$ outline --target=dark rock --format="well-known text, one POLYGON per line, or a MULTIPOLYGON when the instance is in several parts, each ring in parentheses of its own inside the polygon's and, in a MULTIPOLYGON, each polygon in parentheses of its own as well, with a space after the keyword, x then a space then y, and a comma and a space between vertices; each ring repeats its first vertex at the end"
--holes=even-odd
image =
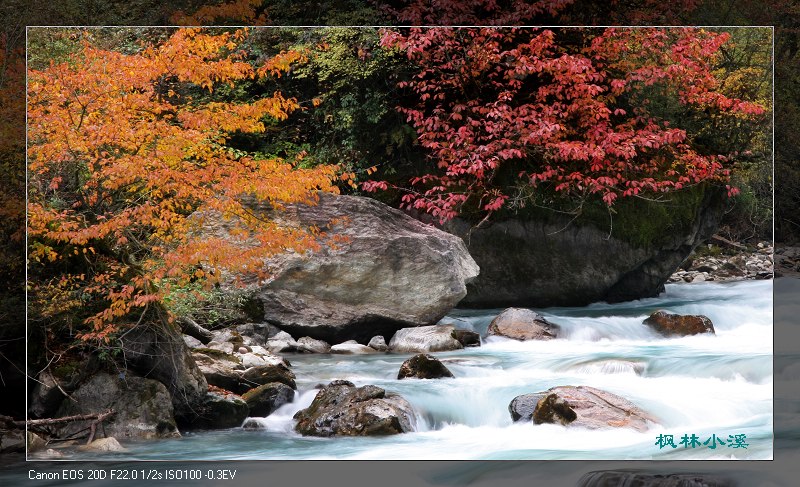
POLYGON ((178 331, 170 327, 153 325, 147 326, 142 325, 129 331, 120 340, 122 352, 128 367, 143 377, 157 380, 166 386, 170 394, 176 418, 180 422, 184 416, 192 416, 194 409, 202 404, 208 389, 208 383, 178 331))
POLYGON ((403 362, 398 373, 398 379, 414 378, 423 379, 434 379, 446 377, 454 377, 452 373, 437 359, 431 355, 423 354, 419 354, 403 362))
POLYGON ((9 429, 0 428, 0 454, 25 453, 26 447, 26 435, 24 429, 9 429))
POLYGON ((276 382, 262 385, 244 393, 242 397, 249 407, 249 416, 265 417, 269 415, 281 406, 291 402, 294 398, 294 390, 285 384, 276 382))
POLYGON ((531 421, 535 409, 539 401, 544 397, 544 393, 534 393, 532 394, 526 394, 515 397, 509 405, 509 411, 513 421, 531 421))
POLYGON ((597 471, 585 474, 578 482, 578 487, 615 487, 619 486, 640 487, 735 487, 742 484, 730 478, 708 473, 676 473, 654 474, 635 471, 597 471))
POLYGON ((368 343, 368 346, 378 351, 384 352, 389 350, 387 345, 383 336, 373 336, 368 343))
POLYGON ((238 390, 243 393, 255 387, 275 382, 281 383, 287 385, 292 389, 296 389, 295 376, 287 366, 282 364, 252 367, 243 371, 241 378, 241 382, 238 390))
POLYGON ((66 393, 67 382, 56 379, 49 370, 44 370, 38 377, 29 401, 29 413, 32 418, 42 418, 51 417, 60 406, 65 397, 61 390, 64 389, 66 393))
POLYGON ((249 409, 247 403, 239 396, 232 394, 226 394, 215 392, 208 392, 203 404, 197 412, 196 416, 191 423, 191 428, 204 429, 218 429, 239 427, 248 415, 249 409))
POLYGON ((495 318, 488 327, 488 334, 506 337, 518 340, 548 340, 556 337, 558 327, 537 313, 529 309, 517 308, 508 308, 495 318))
POLYGON ((395 434, 414 431, 414 415, 410 404, 399 395, 386 393, 384 389, 374 386, 366 386, 358 388, 348 381, 333 381, 318 392, 309 408, 297 412, 294 417, 297 421, 295 430, 303 435, 320 436, 366 436, 395 434))
POLYGON ((702 315, 685 315, 671 314, 664 311, 657 311, 642 322, 649 326, 659 333, 665 336, 673 336, 678 335, 682 336, 706 333, 714 334, 715 332, 712 321, 707 317, 702 315))
POLYGON ((665 282, 696 246, 703 242, 715 232, 724 210, 724 192, 707 188, 702 195, 697 192, 675 193, 672 204, 681 209, 680 215, 671 209, 663 210, 665 203, 652 203, 652 209, 644 202, 627 212, 621 209, 614 215, 613 228, 610 233, 608 219, 583 222, 582 217, 570 223, 570 217, 553 213, 543 218, 523 217, 492 221, 476 228, 474 223, 459 219, 452 220, 444 227, 450 232, 463 238, 481 271, 479 276, 467 284, 467 296, 459 303, 459 307, 479 308, 581 306, 600 301, 617 302, 656 296, 663 291, 665 282), (641 237, 645 223, 652 235, 641 237))
POLYGON ((563 398, 554 393, 548 394, 538 402, 531 418, 535 424, 552 423, 557 423, 565 425, 577 420, 577 414, 563 398))
POLYGON ((251 431, 258 430, 262 430, 266 429, 266 425, 257 418, 247 417, 240 428, 251 431))
POLYGON ((472 331, 460 329, 455 329, 452 333, 453 338, 454 338, 465 347, 475 347, 480 346, 480 334, 472 331))
POLYGON ((389 343, 389 349, 394 352, 403 353, 421 353, 445 351, 461 349, 464 347, 453 335, 455 329, 453 325, 432 325, 409 328, 404 328, 397 331, 391 339, 389 343))
MULTIPOLYGON (((321 194, 317 205, 289 204, 279 212, 273 212, 267 204, 252 203, 252 210, 286 228, 315 226, 321 228, 337 223, 325 231, 331 238, 348 239, 346 244, 333 247, 323 244, 320 249, 303 254, 286 252, 267 261, 271 277, 262 286, 255 277, 242 276, 242 280, 263 304, 265 320, 296 336, 308 336, 335 344, 352 338, 364 344, 375 334, 388 336, 402 327, 425 325, 437 322, 467 294, 465 284, 476 276, 479 270, 460 238, 418 221, 373 199, 362 197, 321 194)), ((203 218, 205 235, 229 238, 236 223, 219 218, 203 218)), ((223 290, 234 286, 225 284, 223 290)))
POLYGON ((558 386, 550 389, 542 393, 531 418, 535 424, 552 423, 585 427, 591 429, 614 427, 631 428, 641 432, 645 431, 653 424, 657 423, 656 419, 629 401, 621 397, 605 391, 587 386, 558 386))
MULTIPOLYGON (((173 414, 172 400, 165 386, 157 381, 136 376, 128 372, 123 377, 113 376, 104 372, 100 372, 90 378, 76 389, 71 395, 75 402, 68 399, 63 401, 55 416, 59 417, 84 414, 100 413, 112 408, 116 413, 104 422, 102 431, 107 435, 119 438, 141 438, 146 439, 180 437, 173 414)), ((60 427, 58 433, 59 437, 67 437, 82 431, 88 426, 88 422, 75 422, 60 427)))

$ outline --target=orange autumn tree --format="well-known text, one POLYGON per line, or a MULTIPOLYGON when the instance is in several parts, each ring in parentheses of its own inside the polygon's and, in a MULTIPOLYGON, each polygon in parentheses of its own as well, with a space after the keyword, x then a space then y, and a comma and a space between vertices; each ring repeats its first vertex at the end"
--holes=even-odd
POLYGON ((175 30, 162 42, 144 46, 132 55, 95 47, 85 32, 81 48, 62 63, 28 73, 29 249, 32 301, 43 319, 77 328, 80 339, 108 341, 123 327, 148 319, 170 320, 162 305, 173 289, 197 280, 209 285, 219 282, 221 271, 257 272, 266 256, 289 249, 300 251, 318 247, 319 229, 286 229, 250 211, 247 201, 262 200, 278 212, 286 203, 314 201, 317 190, 335 191, 336 167, 301 168, 296 161, 255 157, 225 145, 233 134, 265 132, 265 123, 285 119, 300 103, 276 93, 242 102, 227 101, 218 91, 267 76, 278 76, 302 55, 292 51, 257 63, 250 62, 243 46, 248 34, 245 30, 212 33, 195 27, 175 30), (244 243, 196 236, 203 219, 198 214, 231 220, 231 225, 250 238, 244 243))

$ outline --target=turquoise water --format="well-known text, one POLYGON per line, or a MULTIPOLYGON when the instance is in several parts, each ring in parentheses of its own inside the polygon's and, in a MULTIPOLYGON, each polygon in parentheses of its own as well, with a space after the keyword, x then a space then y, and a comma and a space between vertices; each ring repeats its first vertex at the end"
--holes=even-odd
MULTIPOLYGON (((438 380, 395 380, 397 370, 409 354, 382 354, 363 356, 315 355, 287 355, 297 376, 298 394, 294 402, 260 420, 267 429, 259 431, 234 429, 185 433, 180 439, 125 443, 128 452, 113 459, 168 460, 355 459, 772 459, 773 403, 772 281, 750 281, 726 284, 708 283, 669 285, 661 297, 613 305, 600 303, 580 308, 551 308, 540 311, 562 328, 558 340, 521 342, 493 337, 484 340, 481 347, 436 354, 457 378, 438 380), (292 414, 310 404, 316 393, 314 386, 335 379, 348 379, 357 385, 374 384, 405 396, 417 412, 417 432, 374 438, 310 438, 293 433, 292 414), (590 385, 627 398, 659 419, 660 423, 644 433, 619 429, 595 430, 561 426, 512 423, 507 406, 516 395, 540 391, 559 385, 590 385), (716 335, 664 339, 640 323, 655 309, 710 316, 716 328, 716 335), (726 441, 729 435, 746 435, 747 448, 711 447, 684 448, 678 443, 682 435, 697 434, 703 441, 715 434, 726 441), (673 434, 677 448, 655 446, 658 434, 673 434)), ((498 310, 456 310, 442 321, 483 333, 498 310)), ((68 456, 72 459, 111 459, 87 454, 68 456)))

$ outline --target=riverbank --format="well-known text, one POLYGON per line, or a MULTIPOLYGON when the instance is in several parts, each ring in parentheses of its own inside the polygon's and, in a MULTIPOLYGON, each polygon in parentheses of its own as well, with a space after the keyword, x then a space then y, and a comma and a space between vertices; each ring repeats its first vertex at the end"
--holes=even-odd
MULTIPOLYGON (((721 240, 713 243, 706 243, 696 248, 676 272, 670 276, 667 283, 694 282, 727 282, 740 280, 769 279, 773 277, 775 269, 774 259, 779 255, 774 249, 771 242, 762 241, 754 245, 747 245, 721 240)), ((800 248, 796 253, 792 254, 795 259, 800 258, 800 248)), ((794 260, 795 268, 800 269, 800 262, 794 260)))

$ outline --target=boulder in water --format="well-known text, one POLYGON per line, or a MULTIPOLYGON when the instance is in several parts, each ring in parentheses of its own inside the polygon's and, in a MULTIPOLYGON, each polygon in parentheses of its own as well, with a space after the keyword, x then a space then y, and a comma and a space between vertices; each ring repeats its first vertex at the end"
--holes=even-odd
POLYGON ((294 429, 303 435, 318 436, 368 436, 397 434, 413 431, 415 426, 414 414, 410 404, 399 395, 388 393, 380 387, 369 385, 357 388, 351 382, 336 380, 321 389, 309 407, 297 412, 293 418, 298 421, 294 429))
POLYGON ((488 328, 488 335, 501 336, 518 340, 548 340, 556 337, 558 327, 534 311, 523 308, 508 308, 492 320, 488 328))
POLYGON ((273 382, 259 386, 243 394, 242 399, 247 403, 249 410, 249 416, 265 417, 269 415, 281 406, 290 402, 294 399, 294 390, 285 384, 277 382, 273 382))
POLYGON ((419 354, 403 362, 398 373, 398 379, 414 378, 423 379, 450 378, 454 377, 450 370, 437 359, 431 355, 425 354, 419 354))
POLYGON ((378 351, 384 352, 388 351, 388 347, 383 336, 378 335, 371 338, 369 342, 368 341, 368 346, 378 351))
POLYGON ((535 424, 553 423, 574 426, 579 426, 593 429, 613 427, 634 429, 641 432, 646 430, 653 424, 657 423, 656 419, 626 399, 606 391, 586 386, 558 386, 543 392, 533 412, 532 419, 535 424))
POLYGON ((462 349, 463 345, 452 335, 456 328, 452 325, 433 325, 408 328, 404 328, 397 331, 391 339, 389 345, 389 349, 394 352, 401 353, 426 353, 462 349))
POLYGON ((480 336, 478 333, 468 330, 459 329, 455 329, 452 334, 453 338, 454 338, 465 347, 476 347, 481 345, 480 336))
POLYGON ((685 315, 671 314, 664 311, 657 311, 642 322, 647 325, 659 333, 665 336, 683 336, 707 333, 716 334, 712 322, 708 317, 701 315, 685 315))

